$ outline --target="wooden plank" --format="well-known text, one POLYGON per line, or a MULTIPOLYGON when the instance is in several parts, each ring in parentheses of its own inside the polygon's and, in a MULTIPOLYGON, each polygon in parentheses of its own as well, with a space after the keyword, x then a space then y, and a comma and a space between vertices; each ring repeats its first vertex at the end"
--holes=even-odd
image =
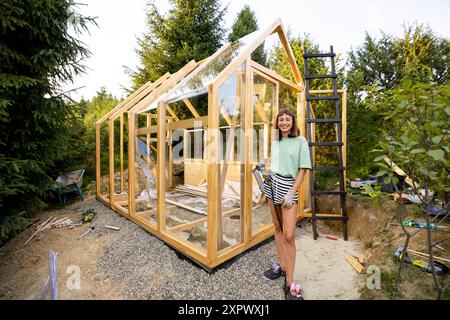
MULTIPOLYGON (((329 93, 333 93, 335 92, 331 89, 318 89, 316 90, 309 90, 309 93, 312 94, 320 94, 329 93)), ((346 90, 342 89, 338 89, 337 91, 338 93, 342 93, 346 90)))
MULTIPOLYGON (((204 117, 197 118, 193 118, 182 120, 177 121, 169 123, 166 125, 168 131, 172 131, 178 129, 185 129, 196 128, 196 124, 197 125, 201 123, 203 127, 204 126, 207 125, 208 121, 208 116, 202 116, 204 117)), ((137 130, 136 131, 136 135, 140 135, 149 134, 157 132, 157 125, 146 128, 141 128, 137 130)))
POLYGON ((148 90, 148 87, 152 85, 151 81, 149 81, 139 88, 123 101, 121 102, 98 120, 97 119, 96 124, 100 124, 104 121, 106 120, 112 115, 120 110, 127 104, 137 96, 141 94, 142 91, 147 90, 148 90))
POLYGON ((115 159, 114 150, 114 120, 110 119, 108 122, 109 128, 108 133, 109 131, 109 140, 108 138, 109 144, 108 148, 109 164, 109 194, 110 204, 114 204, 115 188, 114 173, 115 175, 114 164, 114 157, 115 159))
POLYGON ((128 113, 129 132, 128 133, 128 194, 129 216, 133 216, 136 210, 135 205, 135 155, 136 149, 135 151, 136 145, 134 131, 136 123, 136 114, 130 110, 128 113))
POLYGON ((361 274, 361 273, 365 272, 365 267, 360 264, 352 255, 346 253, 345 258, 356 271, 361 274))
POLYGON ((361 265, 365 266, 366 261, 366 257, 365 254, 360 254, 358 257, 358 261, 361 265))
POLYGON ((130 110, 134 112, 139 113, 147 111, 146 108, 163 94, 165 94, 168 90, 173 88, 182 79, 198 65, 193 59, 178 71, 162 84, 148 96, 142 100, 130 110))
POLYGON ((165 202, 176 206, 193 212, 196 213, 204 215, 208 214, 207 213, 207 212, 182 204, 168 199, 167 198, 165 202))
POLYGON ((279 25, 276 30, 279 36, 281 42, 284 48, 286 53, 287 59, 291 67, 291 71, 292 71, 296 82, 302 87, 305 87, 301 73, 298 66, 294 55, 285 31, 281 21, 280 21, 279 25))
MULTIPOLYGON (((408 249, 407 251, 410 253, 412 253, 423 257, 430 258, 429 254, 421 252, 414 250, 408 249)), ((433 255, 433 259, 436 260, 444 262, 450 262, 450 260, 448 259, 436 256, 433 255)))
POLYGON ((207 137, 207 143, 209 146, 206 151, 208 163, 207 168, 207 174, 208 206, 207 241, 208 245, 207 252, 208 261, 211 263, 217 259, 218 246, 217 235, 217 219, 220 208, 219 191, 217 187, 219 184, 219 178, 218 174, 219 166, 219 157, 218 150, 219 146, 218 141, 218 132, 219 120, 217 115, 219 114, 218 97, 218 91, 213 85, 209 85, 208 90, 208 125, 209 127, 206 133, 207 137))
POLYGON ((343 90, 342 95, 342 116, 341 120, 342 120, 341 124, 342 128, 342 140, 343 144, 342 148, 343 162, 344 172, 343 170, 344 178, 344 189, 346 192, 346 187, 347 163, 347 146, 346 148, 347 142, 347 94, 346 90, 343 90))
POLYGON ((167 107, 166 105, 167 110, 171 116, 171 117, 177 121, 179 121, 180 120, 172 109, 167 105, 167 107))
POLYGON ((124 190, 124 120, 123 115, 124 114, 120 115, 120 181, 121 191, 123 194, 124 190))
POLYGON ((174 232, 179 232, 184 231, 184 230, 193 228, 207 220, 207 217, 196 220, 173 227, 167 229, 167 231, 174 232))
POLYGON ((188 99, 183 99, 183 101, 194 116, 195 118, 199 118, 200 116, 195 108, 192 104, 188 99))
MULTIPOLYGON (((168 178, 169 183, 168 188, 172 188, 173 186, 173 147, 172 149, 173 142, 172 144, 173 136, 173 131, 169 130, 167 130, 167 139, 169 142, 168 159, 169 163, 168 178)), ((168 124, 169 126, 171 122, 172 124, 173 119, 170 119, 168 124)))
POLYGON ((116 203, 120 201, 128 201, 128 194, 126 193, 122 193, 124 194, 117 194, 115 195, 116 203))
POLYGON ((252 171, 253 167, 251 164, 252 156, 253 138, 253 102, 252 104, 254 85, 251 64, 251 58, 249 55, 246 61, 243 88, 242 92, 241 90, 243 105, 241 109, 243 114, 244 140, 244 163, 240 172, 245 176, 244 181, 241 181, 241 190, 245 190, 241 194, 241 203, 244 207, 243 214, 241 217, 241 238, 245 244, 250 241, 252 234, 252 222, 253 216, 252 205, 253 183, 252 171))
POLYGON ((261 65, 254 61, 251 61, 251 64, 255 73, 261 76, 266 77, 268 76, 280 82, 291 89, 297 92, 303 91, 302 87, 287 79, 283 77, 274 71, 261 65))
POLYGON ((158 116, 157 147, 157 208, 158 212, 157 221, 157 227, 158 233, 165 229, 165 222, 166 218, 165 207, 165 192, 166 188, 165 183, 165 176, 166 154, 165 150, 166 130, 166 121, 165 117, 167 104, 159 101, 157 111, 158 116))
POLYGON ((401 176, 405 176, 405 182, 409 185, 414 188, 420 189, 420 186, 414 181, 399 167, 392 161, 387 157, 385 157, 384 160, 394 171, 396 173, 401 176))
POLYGON ((100 158, 101 160, 100 147, 100 143, 101 139, 100 134, 100 130, 101 124, 96 124, 96 192, 97 196, 100 196, 101 192, 101 169, 100 167, 101 163, 100 158))
POLYGON ((243 63, 244 63, 254 50, 255 50, 263 43, 266 38, 272 34, 277 31, 277 29, 281 24, 281 20, 277 19, 272 25, 263 31, 261 33, 258 38, 255 39, 252 44, 248 45, 246 49, 239 53, 239 55, 233 59, 231 63, 215 78, 213 84, 215 88, 219 88, 222 83, 243 63))

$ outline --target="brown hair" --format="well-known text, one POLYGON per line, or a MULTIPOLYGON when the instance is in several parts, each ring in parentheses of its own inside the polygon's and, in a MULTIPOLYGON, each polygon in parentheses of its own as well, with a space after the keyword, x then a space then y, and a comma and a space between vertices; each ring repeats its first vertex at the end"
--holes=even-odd
POLYGON ((289 131, 288 137, 295 137, 299 136, 299 130, 297 125, 296 118, 294 114, 290 109, 286 108, 282 108, 279 112, 277 116, 276 121, 275 140, 281 140, 282 138, 281 130, 279 129, 278 124, 279 117, 280 117, 285 114, 286 114, 292 118, 292 126, 290 132, 289 131))

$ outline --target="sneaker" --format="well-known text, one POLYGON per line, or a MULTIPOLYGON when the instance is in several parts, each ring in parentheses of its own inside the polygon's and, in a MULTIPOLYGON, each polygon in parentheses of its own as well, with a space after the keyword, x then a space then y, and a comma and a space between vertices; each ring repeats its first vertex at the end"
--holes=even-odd
POLYGON ((271 268, 270 269, 265 271, 264 273, 264 277, 269 280, 273 280, 277 279, 282 276, 285 276, 285 271, 283 271, 278 263, 273 263, 271 268))
POLYGON ((285 284, 284 283, 284 288, 286 300, 304 300, 301 287, 299 284, 292 283, 289 287, 285 284), (295 295, 292 294, 292 291, 296 292, 295 293, 295 295))

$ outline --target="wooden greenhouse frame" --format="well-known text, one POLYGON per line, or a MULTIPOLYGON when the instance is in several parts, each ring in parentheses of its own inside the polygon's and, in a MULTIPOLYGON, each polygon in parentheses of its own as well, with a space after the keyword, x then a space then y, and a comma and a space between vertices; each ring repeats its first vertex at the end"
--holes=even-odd
MULTIPOLYGON (((251 133, 255 126, 263 127, 262 141, 264 156, 268 154, 270 146, 270 128, 274 127, 279 102, 280 90, 288 90, 297 97, 295 106, 300 134, 306 136, 305 111, 306 107, 304 82, 280 19, 266 29, 257 31, 235 42, 226 44, 210 57, 199 62, 191 61, 174 74, 167 73, 154 82, 148 82, 96 122, 96 187, 97 199, 125 217, 129 219, 208 270, 212 269, 272 236, 274 232, 273 224, 256 220, 264 210, 264 196, 254 199, 256 182, 251 172, 258 161, 252 158, 251 151, 256 140, 251 133), (295 82, 289 80, 252 60, 250 55, 271 35, 277 35, 285 51, 295 82), (187 136, 196 130, 202 133, 205 150, 200 159, 189 159, 186 154, 183 161, 185 185, 175 184, 173 136, 177 129, 183 132, 183 143, 186 149, 187 136), (226 153, 223 160, 220 149, 220 129, 225 128, 234 134, 238 129, 243 135, 238 144, 232 142, 226 145, 226 153), (198 89, 207 104, 207 114, 202 114, 190 99, 193 91, 186 91, 199 78, 202 86, 198 89), (177 196, 182 197, 184 192, 204 199, 207 208, 199 209, 177 200, 177 196), (193 118, 181 119, 176 109, 171 106, 172 101, 183 102, 193 118), (191 235, 194 228, 203 228, 206 237, 203 242, 192 242, 191 235), (226 229, 235 224, 238 237, 232 241, 225 237, 226 229), (225 210, 224 199, 233 199, 237 208, 225 210), (179 212, 184 216, 191 214, 197 218, 190 220, 182 220, 171 212, 179 212), (228 161, 228 156, 235 157, 234 149, 242 146, 237 160, 228 161), (230 98, 227 103, 235 107, 226 109, 223 104, 225 98, 230 98), (107 157, 108 167, 102 171, 102 161, 107 157), (264 83, 256 85, 255 78, 264 83), (225 188, 234 194, 225 194, 225 188), (261 99, 265 95, 272 100, 261 99), (261 118, 262 123, 252 120, 261 118), (180 193, 169 193, 174 190, 180 193)), ((311 199, 309 189, 309 172, 299 190, 298 220, 311 217, 311 199)), ((346 90, 340 90, 342 108, 344 153, 343 157, 345 168, 346 122, 346 90)), ((311 91, 311 94, 322 94, 326 91, 311 91)))

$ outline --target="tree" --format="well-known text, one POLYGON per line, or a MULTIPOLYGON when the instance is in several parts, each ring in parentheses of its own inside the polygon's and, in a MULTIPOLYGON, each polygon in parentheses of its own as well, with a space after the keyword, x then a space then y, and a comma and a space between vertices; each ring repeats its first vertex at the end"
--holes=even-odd
MULTIPOLYGON (((259 29, 258 26, 256 16, 255 14, 248 5, 245 5, 243 9, 239 12, 233 24, 231 32, 228 37, 228 40, 231 42, 235 41, 259 29)), ((252 53, 252 59, 262 65, 266 65, 266 54, 264 50, 264 43, 252 53)))
POLYGON ((55 166, 56 162, 63 159, 67 153, 71 151, 70 138, 74 127, 78 127, 81 116, 79 105, 71 103, 69 97, 57 89, 62 82, 72 81, 74 76, 84 71, 80 61, 88 56, 90 52, 68 32, 73 29, 76 35, 87 30, 87 23, 94 22, 92 18, 80 16, 74 9, 76 4, 71 0, 35 0, 25 1, 3 0, 0 5, 0 60, 0 140, 0 241, 3 241, 20 229, 32 212, 45 204, 41 200, 57 172, 65 168, 55 166))
MULTIPOLYGON (((430 266, 434 266, 433 247, 440 243, 450 240, 449 238, 433 241, 430 223, 435 221, 436 217, 431 221, 427 211, 427 206, 431 204, 431 198, 441 200, 445 209, 449 210, 450 180, 449 140, 450 132, 448 125, 450 118, 450 85, 444 85, 416 83, 408 79, 403 82, 401 87, 383 92, 376 85, 367 88, 370 94, 366 101, 367 105, 383 117, 380 140, 378 144, 379 148, 374 150, 382 154, 375 159, 381 169, 377 175, 382 176, 387 175, 385 183, 393 181, 395 186, 399 180, 394 176, 392 166, 388 166, 384 161, 386 157, 404 170, 424 191, 420 192, 418 187, 414 185, 413 191, 419 198, 422 203, 421 207, 427 222, 427 241, 430 266)), ((407 253, 408 245, 411 237, 417 234, 420 230, 411 233, 402 225, 410 208, 402 206, 400 213, 400 224, 406 236, 403 252, 407 253)), ((438 300, 449 284, 442 286, 434 268, 432 271, 438 300)), ((400 277, 405 254, 403 254, 399 265, 397 283, 397 290, 400 290, 400 277)), ((448 212, 444 217, 440 218, 436 225, 442 223, 449 214, 448 212)))
POLYGON ((136 72, 129 71, 135 89, 149 81, 154 81, 167 72, 174 73, 192 59, 199 61, 211 55, 220 47, 225 31, 221 24, 226 8, 222 9, 219 0, 169 0, 173 6, 169 11, 167 17, 162 16, 153 2, 149 4, 147 15, 147 24, 149 31, 143 38, 139 39, 139 48, 137 52, 140 58, 141 65, 136 72))
POLYGON ((406 79, 427 83, 432 81, 438 84, 448 83, 450 42, 435 35, 433 31, 421 25, 414 24, 405 28, 403 37, 398 38, 382 32, 379 40, 367 33, 364 43, 358 48, 350 52, 347 65, 348 72, 345 83, 348 91, 348 153, 349 157, 348 166, 352 176, 366 176, 377 169, 373 162, 375 155, 369 152, 378 141, 383 119, 379 114, 367 108, 363 102, 367 92, 363 87, 376 85, 378 89, 382 91, 397 88, 406 79))

